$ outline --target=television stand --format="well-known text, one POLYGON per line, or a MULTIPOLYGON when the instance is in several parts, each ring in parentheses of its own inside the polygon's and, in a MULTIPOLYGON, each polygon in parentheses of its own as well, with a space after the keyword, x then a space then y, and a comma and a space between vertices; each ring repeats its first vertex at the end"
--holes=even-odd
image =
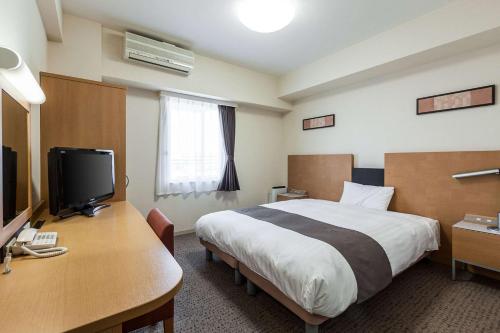
POLYGON ((88 217, 92 217, 95 216, 95 213, 100 210, 104 208, 112 206, 109 204, 99 204, 95 205, 89 204, 90 205, 86 205, 80 209, 74 208, 76 209, 72 212, 65 215, 59 216, 60 220, 68 218, 77 215, 83 215, 88 217))
POLYGON ((95 216, 95 213, 100 210, 107 207, 111 207, 110 206, 109 204, 100 204, 98 205, 89 205, 85 207, 79 211, 82 215, 84 215, 88 217, 92 217, 95 216))

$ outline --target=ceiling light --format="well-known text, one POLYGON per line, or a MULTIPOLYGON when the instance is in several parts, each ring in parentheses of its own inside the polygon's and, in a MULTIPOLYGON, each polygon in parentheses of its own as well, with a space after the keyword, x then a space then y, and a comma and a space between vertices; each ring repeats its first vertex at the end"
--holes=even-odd
POLYGON ((289 24, 293 18, 295 13, 295 6, 293 0, 241 0, 238 4, 237 10, 239 19, 245 26, 251 30, 262 33, 268 33, 277 31, 283 28, 289 24))
POLYGON ((45 102, 45 95, 28 67, 17 52, 5 47, 0 47, 0 74, 13 88, 17 90, 28 103, 33 104, 41 104, 45 102))

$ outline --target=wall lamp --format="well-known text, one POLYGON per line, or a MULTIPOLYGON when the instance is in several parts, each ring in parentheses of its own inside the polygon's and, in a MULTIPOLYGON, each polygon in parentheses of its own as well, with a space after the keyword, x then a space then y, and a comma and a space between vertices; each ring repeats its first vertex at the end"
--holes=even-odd
MULTIPOLYGON (((451 176, 455 179, 460 179, 473 177, 491 175, 500 175, 500 169, 487 169, 489 170, 483 170, 470 172, 455 174, 451 176)), ((496 226, 488 226, 487 229, 495 231, 500 232, 500 213, 498 213, 497 216, 498 217, 496 226)))
POLYGON ((46 98, 41 88, 28 67, 19 54, 13 50, 5 47, 0 47, 0 75, 22 95, 29 104, 43 104, 46 98))
POLYGON ((489 169, 487 170, 483 170, 470 172, 455 174, 452 177, 455 179, 460 179, 473 177, 489 175, 495 175, 493 174, 500 175, 500 169, 489 169))

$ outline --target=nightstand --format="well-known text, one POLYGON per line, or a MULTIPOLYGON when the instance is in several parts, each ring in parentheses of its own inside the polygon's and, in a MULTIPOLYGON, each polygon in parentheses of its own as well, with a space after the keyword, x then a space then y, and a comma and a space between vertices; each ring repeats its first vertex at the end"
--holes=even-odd
POLYGON ((500 272, 500 232, 487 229, 487 225, 462 221, 452 226, 452 279, 455 280, 456 267, 456 262, 460 262, 499 272, 500 272))
POLYGON ((305 194, 287 193, 277 194, 277 201, 284 201, 298 199, 307 199, 309 195, 305 194))

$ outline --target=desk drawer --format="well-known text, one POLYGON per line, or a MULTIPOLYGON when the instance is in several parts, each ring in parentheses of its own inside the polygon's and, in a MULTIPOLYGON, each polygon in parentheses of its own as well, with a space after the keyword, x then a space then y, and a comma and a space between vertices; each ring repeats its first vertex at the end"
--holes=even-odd
POLYGON ((458 228, 453 228, 453 236, 452 245, 453 257, 457 260, 462 260, 471 263, 495 269, 500 269, 500 235, 498 235, 487 233, 458 228))

